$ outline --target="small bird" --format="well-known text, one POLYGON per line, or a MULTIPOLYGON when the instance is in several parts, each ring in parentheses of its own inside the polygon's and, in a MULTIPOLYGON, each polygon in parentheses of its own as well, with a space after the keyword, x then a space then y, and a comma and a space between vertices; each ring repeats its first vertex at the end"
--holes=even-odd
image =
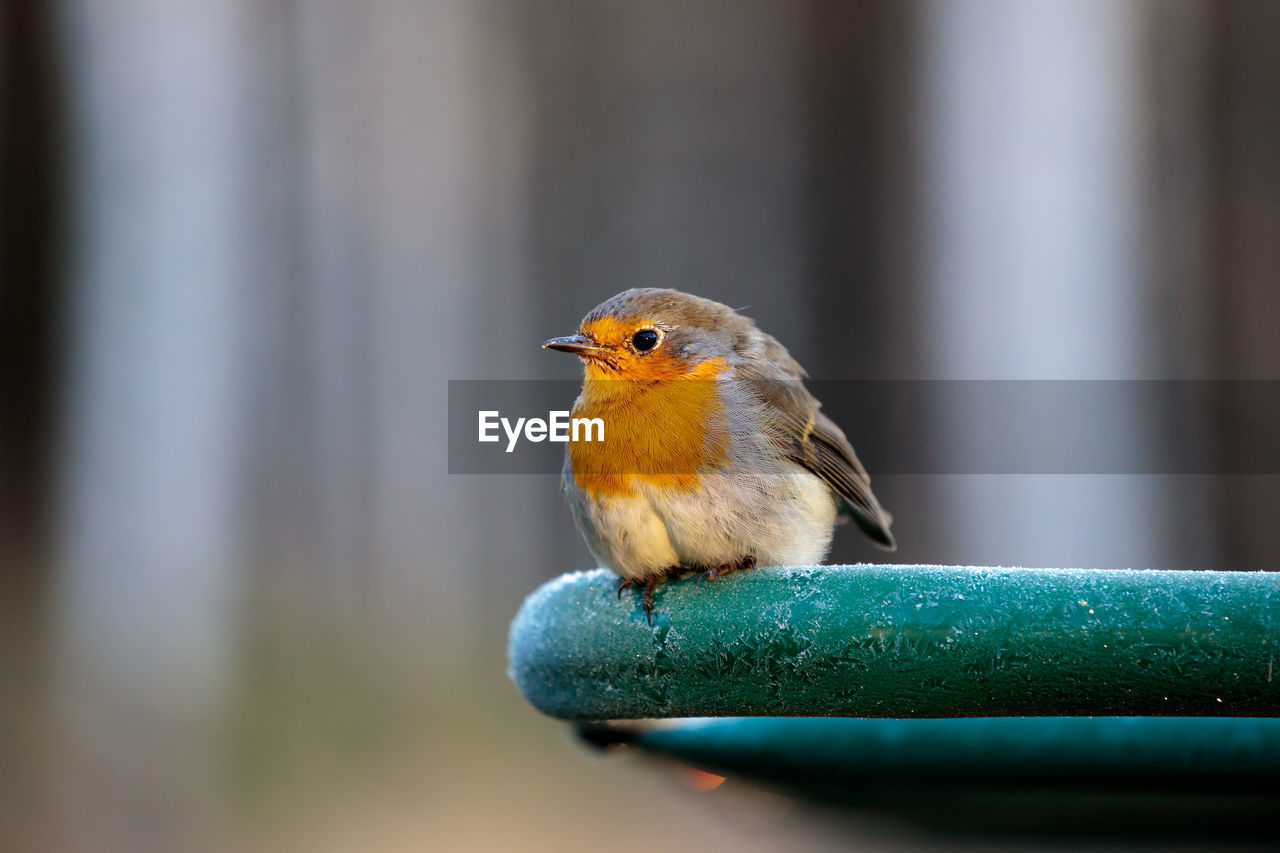
POLYGON ((571 417, 600 420, 604 426, 603 442, 588 431, 570 436, 561 477, 576 524, 594 558, 623 579, 617 593, 643 583, 643 609, 651 624, 654 584, 665 578, 698 571, 705 579, 758 565, 815 564, 826 558, 837 522, 852 519, 878 546, 894 551, 890 517, 871 492, 869 476, 840 428, 820 411, 820 402, 801 384, 806 373, 779 342, 727 305, 670 289, 630 289, 603 302, 584 317, 576 334, 547 340, 542 347, 576 354, 584 363, 584 383, 571 417))

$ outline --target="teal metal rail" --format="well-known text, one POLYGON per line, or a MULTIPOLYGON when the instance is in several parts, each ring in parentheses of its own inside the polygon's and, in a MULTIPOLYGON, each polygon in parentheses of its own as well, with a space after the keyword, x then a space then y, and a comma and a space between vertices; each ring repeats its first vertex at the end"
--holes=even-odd
POLYGON ((660 726, 583 724, 583 737, 596 745, 623 744, 719 775, 738 779, 806 800, 951 832, 1053 835, 1134 835, 1175 839, 1184 844, 1194 836, 1217 845, 1228 839, 1251 839, 1275 846, 1275 817, 1280 814, 1280 718, 1097 717, 1030 717, 907 719, 757 717, 686 720, 660 726))
POLYGON ((893 720, 882 719, 765 717, 703 719, 652 728, 604 726, 584 728, 584 737, 593 742, 632 744, 715 773, 765 777, 772 783, 819 793, 934 789, 942 791, 1051 784, 1058 789, 1077 787, 1118 791, 1177 791, 1191 785, 1221 792, 1277 793, 1280 789, 1280 718, 1039 717, 893 720))
POLYGON ((527 599, 510 628, 510 674, 529 701, 546 714, 575 721, 704 716, 986 717, 997 716, 1280 716, 1280 573, 1020 569, 879 565, 757 569, 700 583, 693 578, 662 584, 656 592, 653 625, 648 625, 635 592, 616 596, 618 578, 604 570, 567 574, 542 586, 527 599))

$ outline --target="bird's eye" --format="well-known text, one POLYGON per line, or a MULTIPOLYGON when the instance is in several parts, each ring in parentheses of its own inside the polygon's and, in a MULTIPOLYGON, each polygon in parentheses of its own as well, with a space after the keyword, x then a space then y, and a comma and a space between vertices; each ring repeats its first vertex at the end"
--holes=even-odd
POLYGON ((657 344, 659 340, 659 336, 657 332, 651 329, 644 329, 635 333, 632 339, 632 344, 637 351, 643 352, 653 349, 657 344))

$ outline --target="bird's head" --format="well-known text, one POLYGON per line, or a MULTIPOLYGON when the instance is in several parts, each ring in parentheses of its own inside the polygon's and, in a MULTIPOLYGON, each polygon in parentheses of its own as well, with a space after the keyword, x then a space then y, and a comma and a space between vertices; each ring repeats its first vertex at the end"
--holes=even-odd
POLYGON ((623 379, 641 382, 687 378, 707 378, 709 365, 718 365, 721 370, 733 354, 746 348, 756 327, 726 305, 670 289, 646 288, 626 290, 599 305, 584 317, 576 334, 547 340, 542 347, 577 354, 584 362, 586 379, 623 379))

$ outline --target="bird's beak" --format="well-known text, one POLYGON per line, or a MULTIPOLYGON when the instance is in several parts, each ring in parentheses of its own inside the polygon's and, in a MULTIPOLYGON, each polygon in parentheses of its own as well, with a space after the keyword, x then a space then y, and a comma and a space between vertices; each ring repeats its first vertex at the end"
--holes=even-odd
POLYGON ((603 357, 609 352, 608 348, 600 346, 597 342, 581 334, 555 338, 548 340, 542 344, 542 348, 562 351, 587 357, 603 357))

